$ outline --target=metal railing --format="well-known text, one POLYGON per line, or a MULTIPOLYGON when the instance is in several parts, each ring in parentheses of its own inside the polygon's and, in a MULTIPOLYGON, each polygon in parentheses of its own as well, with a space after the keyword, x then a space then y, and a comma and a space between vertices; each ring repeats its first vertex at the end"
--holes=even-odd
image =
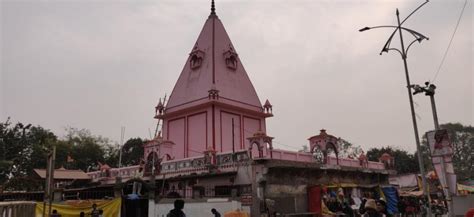
POLYGON ((44 197, 44 193, 41 191, 37 191, 39 192, 6 192, 0 193, 0 201, 42 201, 44 197))
POLYGON ((35 216, 35 209, 36 203, 34 202, 18 201, 14 201, 16 202, 0 202, 0 217, 24 217, 35 216))
POLYGON ((161 197, 166 198, 191 198, 195 199, 204 198, 222 198, 239 197, 243 194, 248 193, 249 186, 218 186, 214 188, 202 187, 198 187, 182 189, 168 190, 160 191, 161 197))

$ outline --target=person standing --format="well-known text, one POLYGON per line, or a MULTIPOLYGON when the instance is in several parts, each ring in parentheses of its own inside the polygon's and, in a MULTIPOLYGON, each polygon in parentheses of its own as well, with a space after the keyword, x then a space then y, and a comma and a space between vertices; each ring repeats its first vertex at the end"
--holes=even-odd
POLYGON ((212 207, 211 212, 214 216, 215 217, 221 217, 221 215, 214 207, 213 209, 212 207))
POLYGON ((185 213, 181 210, 184 208, 184 203, 186 203, 182 200, 179 199, 174 201, 174 209, 170 210, 170 211, 167 215, 167 217, 186 217, 185 213))
POLYGON ((61 217, 61 216, 55 208, 52 212, 53 213, 49 216, 54 217, 61 217))
POLYGON ((90 214, 91 217, 99 217, 100 214, 98 209, 97 208, 97 204, 94 203, 92 206, 92 210, 90 214))
POLYGON ((143 167, 144 166, 140 165, 139 170, 135 172, 135 174, 133 176, 134 179, 136 179, 133 183, 133 193, 131 194, 136 194, 140 196, 141 196, 142 182, 140 181, 143 177, 143 167))

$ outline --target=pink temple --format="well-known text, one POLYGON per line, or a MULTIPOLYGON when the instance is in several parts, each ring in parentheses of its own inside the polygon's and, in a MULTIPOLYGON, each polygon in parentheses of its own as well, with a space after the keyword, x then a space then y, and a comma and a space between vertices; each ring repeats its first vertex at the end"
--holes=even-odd
MULTIPOLYGON (((167 102, 160 100, 155 109, 155 118, 162 122, 162 132, 153 140, 144 145, 145 174, 163 174, 167 177, 194 173, 209 172, 209 164, 214 165, 219 172, 235 170, 235 165, 228 162, 261 159, 270 159, 299 162, 313 163, 330 167, 347 167, 385 170, 384 162, 369 162, 363 153, 357 160, 338 157, 339 142, 336 137, 328 134, 323 129, 319 134, 309 138, 309 152, 297 152, 273 148, 272 142, 273 138, 266 133, 266 118, 273 117, 273 106, 268 100, 262 105, 257 93, 244 68, 242 62, 223 25, 217 15, 213 12, 206 21, 197 40, 191 50, 180 75, 167 102)), ((113 183, 113 176, 120 176, 127 179, 137 172, 140 165, 117 169, 111 168, 107 177, 100 171, 88 173, 94 179, 100 179, 104 182, 113 183)))

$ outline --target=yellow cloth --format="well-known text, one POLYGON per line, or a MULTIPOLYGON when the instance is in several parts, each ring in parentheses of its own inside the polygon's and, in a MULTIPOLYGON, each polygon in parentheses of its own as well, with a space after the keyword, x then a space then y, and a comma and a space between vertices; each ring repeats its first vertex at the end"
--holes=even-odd
MULTIPOLYGON (((98 211, 100 209, 104 210, 103 215, 105 217, 118 217, 120 212, 121 204, 121 198, 117 198, 112 200, 87 200, 69 201, 65 204, 58 204, 52 203, 52 210, 57 210, 59 214, 63 217, 75 217, 79 216, 80 212, 84 212, 86 215, 92 211, 92 204, 96 203, 98 211)), ((43 202, 36 202, 36 217, 42 217, 43 211, 43 202)), ((46 214, 49 210, 46 203, 46 214)))
POLYGON ((329 210, 325 204, 324 201, 321 201, 321 210, 323 215, 334 215, 334 213, 329 210))
POLYGON ((382 199, 386 202, 387 201, 384 193, 381 187, 380 188, 380 184, 378 187, 378 191, 380 195, 380 198, 378 199, 382 199))
POLYGON ((249 214, 246 212, 241 211, 237 210, 235 211, 230 211, 225 213, 224 216, 225 217, 249 217, 249 214))
POLYGON ((463 185, 461 184, 457 184, 458 191, 465 191, 469 192, 474 193, 474 186, 463 185))
POLYGON ((358 185, 354 183, 340 183, 336 184, 333 184, 325 186, 328 188, 336 188, 340 187, 345 188, 353 188, 358 187, 358 185))
POLYGON ((422 178, 419 176, 417 176, 417 181, 418 187, 420 191, 424 191, 423 190, 422 178))

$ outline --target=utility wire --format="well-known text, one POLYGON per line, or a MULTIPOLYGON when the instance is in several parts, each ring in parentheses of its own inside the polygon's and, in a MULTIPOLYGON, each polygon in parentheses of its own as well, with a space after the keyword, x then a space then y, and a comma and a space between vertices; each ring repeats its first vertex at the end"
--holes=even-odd
POLYGON ((459 17, 453 33, 450 39, 447 49, 446 49, 441 62, 435 75, 430 83, 434 82, 436 79, 439 73, 446 58, 449 50, 451 46, 453 40, 456 33, 464 12, 464 10, 467 4, 467 0, 465 0, 464 4, 459 17))

